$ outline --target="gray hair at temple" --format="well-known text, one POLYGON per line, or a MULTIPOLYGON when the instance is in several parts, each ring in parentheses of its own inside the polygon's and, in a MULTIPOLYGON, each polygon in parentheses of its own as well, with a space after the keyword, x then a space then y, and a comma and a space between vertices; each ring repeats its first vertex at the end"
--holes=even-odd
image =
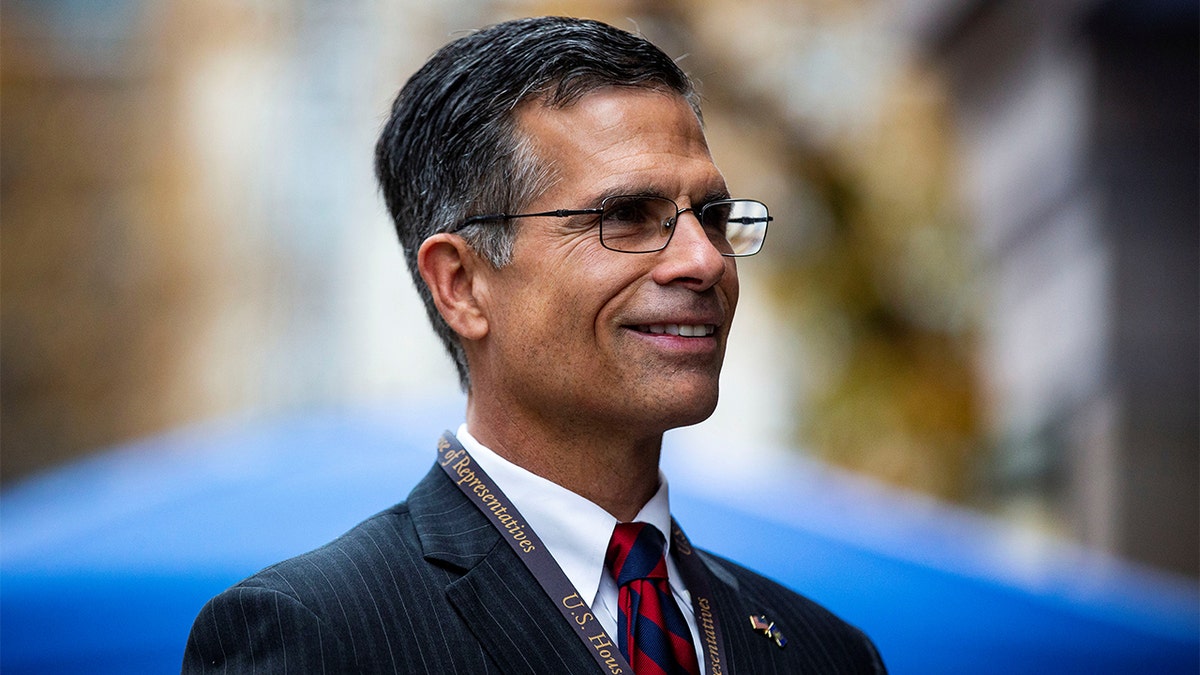
MULTIPOLYGON (((514 111, 524 102, 536 99, 542 105, 559 109, 571 105, 590 92, 614 86, 670 91, 685 98, 700 117, 698 97, 690 79, 664 52, 643 38, 594 20, 543 16, 500 23, 452 41, 436 52, 400 89, 376 147, 376 173, 388 209, 404 249, 407 264, 435 331, 455 361, 463 391, 469 390, 470 380, 464 351, 458 337, 441 317, 417 268, 417 252, 426 238, 452 228, 472 215, 519 212, 543 190, 551 175, 517 127, 514 111)), ((494 221, 466 226, 458 232, 488 262, 498 268, 510 262, 516 225, 511 221, 494 221)))

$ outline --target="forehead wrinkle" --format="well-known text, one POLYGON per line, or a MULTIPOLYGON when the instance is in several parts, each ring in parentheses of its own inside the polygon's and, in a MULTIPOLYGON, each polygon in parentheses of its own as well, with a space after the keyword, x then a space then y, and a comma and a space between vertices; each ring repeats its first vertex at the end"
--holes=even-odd
MULTIPOLYGON (((564 107, 552 107, 531 100, 518 107, 514 113, 519 125, 527 130, 530 123, 552 127, 565 136, 570 137, 579 134, 578 120, 569 120, 569 115, 557 115, 556 113, 571 113, 591 121, 593 126, 588 135, 605 139, 620 136, 622 140, 598 149, 593 156, 609 148, 615 149, 631 142, 638 142, 638 136, 649 135, 668 136, 687 139, 687 148, 703 150, 700 154, 710 155, 702 125, 683 99, 661 92, 650 90, 637 90, 629 93, 636 95, 654 96, 670 102, 680 101, 687 113, 664 118, 630 120, 628 108, 621 102, 604 96, 605 90, 598 90, 564 107)), ((679 143, 672 143, 671 147, 678 147, 679 143)))
POLYGON ((680 104, 672 113, 649 116, 632 112, 626 97, 609 98, 602 92, 594 92, 567 106, 551 107, 530 100, 516 111, 517 124, 553 177, 544 183, 543 195, 577 182, 584 194, 574 196, 571 204, 553 204, 545 208, 575 208, 596 206, 604 197, 626 194, 666 197, 675 200, 700 201, 727 196, 724 179, 714 164, 701 126, 690 106, 684 100, 659 92, 639 90, 629 94, 657 97, 659 101, 680 104), (599 174, 607 177, 599 184, 592 183, 599 174))

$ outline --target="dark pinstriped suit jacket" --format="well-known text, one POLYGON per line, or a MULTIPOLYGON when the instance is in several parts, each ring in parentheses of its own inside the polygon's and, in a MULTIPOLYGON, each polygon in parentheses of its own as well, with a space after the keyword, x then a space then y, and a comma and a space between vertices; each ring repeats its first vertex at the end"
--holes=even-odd
MULTIPOLYGON (((435 466, 403 503, 376 515, 324 547, 270 567, 218 595, 200 611, 187 643, 182 672, 375 673, 546 674, 603 673, 584 645, 490 523, 435 466)), ((864 635, 813 602, 727 560, 705 554, 712 581, 715 611, 723 631, 730 672, 738 675, 784 673, 877 673, 885 671, 872 643, 864 635), (760 613, 775 621, 789 641, 785 649, 750 628, 748 616, 760 613)))

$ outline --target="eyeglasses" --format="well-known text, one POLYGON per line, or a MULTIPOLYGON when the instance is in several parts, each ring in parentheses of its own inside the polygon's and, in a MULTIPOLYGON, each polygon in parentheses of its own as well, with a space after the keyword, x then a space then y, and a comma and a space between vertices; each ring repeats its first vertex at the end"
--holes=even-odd
POLYGON ((627 253, 649 253, 663 250, 671 241, 679 215, 689 211, 696 216, 714 247, 725 257, 741 257, 753 255, 760 251, 764 242, 768 223, 773 220, 766 205, 756 200, 740 199, 724 199, 708 202, 700 206, 680 209, 672 199, 658 196, 624 195, 608 197, 602 200, 599 208, 549 211, 523 214, 495 214, 472 216, 447 231, 455 232, 467 226, 481 222, 531 217, 568 217, 580 215, 599 215, 599 233, 601 244, 607 249, 627 253))

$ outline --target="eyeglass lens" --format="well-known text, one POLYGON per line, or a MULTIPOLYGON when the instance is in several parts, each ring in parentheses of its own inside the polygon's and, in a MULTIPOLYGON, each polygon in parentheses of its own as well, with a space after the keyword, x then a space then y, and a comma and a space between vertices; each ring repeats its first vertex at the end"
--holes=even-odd
MULTIPOLYGON (((679 211, 675 202, 664 197, 634 196, 609 197, 603 201, 600 226, 601 242, 606 248, 626 252, 651 252, 663 249, 670 240, 679 211)), ((696 214, 714 246, 725 256, 742 256, 756 254, 763 244, 769 219, 767 207, 756 200, 720 200, 703 205, 696 214)))

